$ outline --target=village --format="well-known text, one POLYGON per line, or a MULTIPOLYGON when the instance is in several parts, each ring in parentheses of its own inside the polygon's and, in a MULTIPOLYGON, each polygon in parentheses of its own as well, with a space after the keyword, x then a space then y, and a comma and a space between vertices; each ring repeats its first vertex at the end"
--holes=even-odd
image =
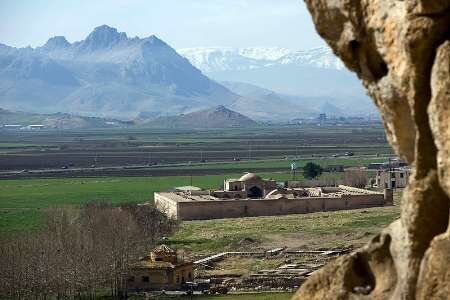
MULTIPOLYGON (((288 246, 281 243, 270 248, 258 246, 254 248, 252 238, 243 238, 235 251, 224 251, 204 256, 193 253, 179 252, 171 246, 162 243, 131 266, 127 281, 128 293, 143 293, 148 296, 174 295, 217 294, 256 292, 293 292, 312 274, 328 262, 351 251, 353 247, 310 248, 288 246), (250 264, 261 264, 260 268, 252 270, 250 264)), ((405 188, 410 172, 408 166, 398 159, 389 159, 388 162, 370 164, 364 169, 375 177, 370 181, 376 183, 364 188, 341 185, 335 186, 300 186, 297 181, 280 182, 270 179, 264 179, 254 173, 246 173, 237 179, 225 179, 221 190, 206 190, 193 186, 178 187, 169 192, 155 192, 155 207, 172 219, 185 221, 284 215, 295 214, 300 218, 307 213, 346 210, 360 210, 365 208, 390 206, 394 205, 394 190, 405 188)))

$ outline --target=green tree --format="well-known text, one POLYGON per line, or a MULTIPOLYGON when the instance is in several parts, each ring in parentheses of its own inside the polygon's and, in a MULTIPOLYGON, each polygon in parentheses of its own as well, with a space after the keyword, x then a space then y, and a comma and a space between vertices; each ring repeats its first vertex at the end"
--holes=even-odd
POLYGON ((310 162, 308 162, 304 167, 303 169, 304 173, 304 177, 308 179, 312 179, 316 178, 322 174, 322 169, 320 165, 310 162))

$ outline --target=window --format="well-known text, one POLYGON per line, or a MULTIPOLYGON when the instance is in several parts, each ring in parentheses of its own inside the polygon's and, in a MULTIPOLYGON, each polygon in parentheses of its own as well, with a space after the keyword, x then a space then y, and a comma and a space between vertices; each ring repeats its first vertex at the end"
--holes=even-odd
POLYGON ((192 279, 192 275, 190 271, 188 274, 188 278, 191 279, 192 279))
POLYGON ((404 178, 404 173, 400 173, 400 178, 404 178))
POLYGON ((134 282, 135 281, 135 277, 134 276, 130 276, 128 279, 128 282, 134 282))
POLYGON ((178 274, 177 276, 176 281, 178 284, 180 282, 180 278, 178 274))
POLYGON ((142 282, 148 283, 150 281, 148 276, 142 276, 142 282))

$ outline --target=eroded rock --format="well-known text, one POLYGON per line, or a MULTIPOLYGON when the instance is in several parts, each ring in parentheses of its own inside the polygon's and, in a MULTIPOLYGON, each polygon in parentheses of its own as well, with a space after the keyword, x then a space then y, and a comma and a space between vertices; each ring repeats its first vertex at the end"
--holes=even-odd
POLYGON ((450 298, 449 270, 450 234, 448 229, 450 194, 450 0, 305 0, 312 15, 317 30, 348 68, 357 74, 381 112, 389 141, 398 155, 406 159, 414 169, 409 185, 403 196, 400 220, 395 222, 363 248, 328 265, 306 282, 296 295, 296 299, 428 299, 432 297, 450 298))

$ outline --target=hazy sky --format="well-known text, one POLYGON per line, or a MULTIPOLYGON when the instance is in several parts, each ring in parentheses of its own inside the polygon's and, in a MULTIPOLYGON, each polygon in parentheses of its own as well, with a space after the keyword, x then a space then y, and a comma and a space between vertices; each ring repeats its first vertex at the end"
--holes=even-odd
POLYGON ((224 46, 239 47, 262 46, 276 46, 297 49, 306 49, 324 45, 314 30, 311 19, 302 0, 77 0, 0 0, 0 42, 12 46, 21 47, 30 46, 35 47, 44 44, 49 37, 62 34, 71 42, 83 39, 97 26, 105 24, 115 27, 131 36, 145 37, 154 34, 161 38, 175 48, 206 46, 224 46))

